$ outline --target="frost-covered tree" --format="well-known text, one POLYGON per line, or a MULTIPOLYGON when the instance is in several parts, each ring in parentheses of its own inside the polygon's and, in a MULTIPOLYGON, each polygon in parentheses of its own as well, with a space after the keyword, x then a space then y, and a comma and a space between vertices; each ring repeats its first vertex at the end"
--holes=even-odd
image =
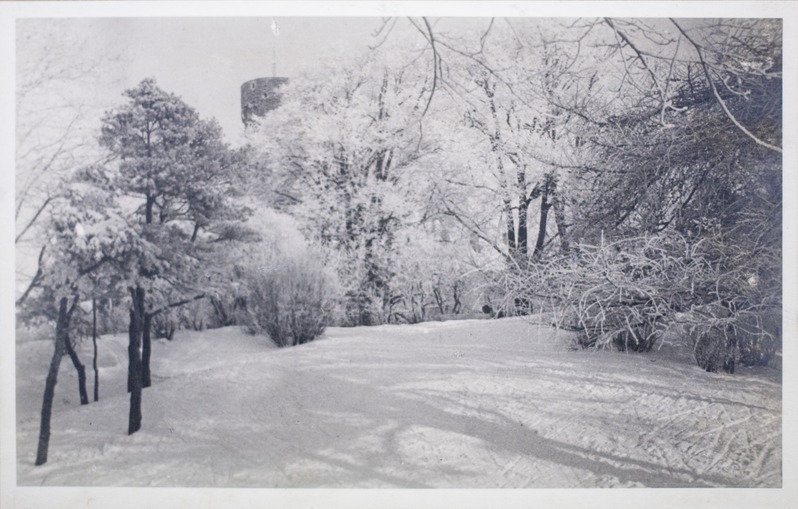
MULTIPOLYGON (((569 243, 601 244, 602 239, 626 239, 643 235, 655 243, 682 236, 716 264, 718 272, 706 277, 704 296, 693 303, 697 312, 709 305, 726 308, 734 335, 716 331, 708 335, 738 337, 743 329, 753 339, 776 336, 773 316, 780 305, 781 181, 781 112, 782 30, 780 20, 626 20, 574 20, 554 31, 517 20, 491 20, 472 37, 454 37, 429 20, 410 20, 426 42, 426 53, 433 62, 438 91, 428 93, 437 102, 451 92, 465 102, 471 129, 483 135, 484 168, 465 165, 467 172, 450 171, 439 182, 472 189, 496 201, 508 250, 531 249, 527 202, 540 199, 535 255, 558 236, 565 264, 580 258, 578 252, 569 253, 569 243), (548 209, 554 209, 556 229, 547 229, 548 209), (528 136, 536 129, 547 136, 528 136), (477 177, 486 167, 488 179, 477 177)), ((436 190, 452 216, 499 251, 487 208, 475 207, 456 187, 440 185, 436 190)), ((513 290, 535 298, 536 269, 507 275, 517 280, 513 290)), ((476 143, 474 137, 462 136, 464 150, 476 143)), ((657 319, 661 311, 653 305, 645 311, 657 319)), ((628 316, 641 313, 630 307, 628 316)))
MULTIPOLYGON (((568 108, 581 107, 594 96, 595 70, 583 65, 579 49, 572 49, 554 36, 560 32, 534 20, 486 20, 471 30, 449 32, 432 20, 411 18, 409 23, 417 29, 426 45, 424 50, 433 62, 433 86, 427 98, 434 104, 439 103, 437 111, 460 111, 460 119, 448 119, 449 140, 444 150, 461 162, 438 174, 435 202, 441 210, 500 254, 512 270, 525 266, 530 259, 540 259, 546 247, 556 238, 561 251, 567 251, 574 196, 572 171, 580 154, 581 138, 579 117, 568 108), (476 206, 470 195, 478 195, 482 206, 476 206), (463 154, 469 154, 469 160, 463 161, 463 154)), ((428 114, 423 122, 428 127, 442 120, 428 114)))
MULTIPOLYGON (((593 181, 594 189, 584 220, 618 238, 637 231, 661 236, 673 231, 685 237, 701 256, 711 261, 714 272, 692 288, 689 303, 675 306, 699 323, 720 309, 727 313, 723 323, 701 336, 722 344, 705 348, 719 353, 720 360, 707 363, 706 369, 716 369, 718 363, 733 371, 734 358, 741 355, 743 362, 766 362, 777 347, 781 313, 782 105, 781 73, 782 65, 781 26, 779 20, 672 20, 643 34, 640 21, 610 22, 620 39, 618 51, 634 56, 638 79, 654 84, 654 94, 639 108, 617 116, 594 138, 596 154, 604 163, 603 171, 587 171, 582 175, 593 181), (647 47, 645 41, 654 36, 662 40, 657 52, 647 47)), ((699 365, 707 362, 697 354, 699 365)))
POLYGON ((471 311, 473 307, 475 281, 474 268, 484 264, 484 257, 471 248, 474 242, 467 231, 447 222, 444 215, 407 228, 403 229, 398 238, 397 266, 395 284, 401 299, 393 305, 392 312, 399 320, 410 323, 447 318, 471 311))
POLYGON ((417 119, 425 105, 420 90, 425 80, 411 67, 401 68, 382 61, 373 54, 357 64, 340 69, 325 69, 323 73, 296 79, 282 89, 282 106, 265 117, 252 141, 268 153, 267 177, 283 196, 291 196, 284 204, 287 210, 300 219, 307 236, 340 255, 339 275, 346 286, 349 323, 370 324, 386 320, 385 314, 394 295, 393 281, 397 231, 417 215, 412 187, 418 183, 421 161, 432 145, 431 139, 422 137, 417 119))
POLYGON ((153 317, 172 307, 183 304, 203 295, 202 269, 212 251, 219 243, 237 238, 240 231, 233 225, 246 215, 246 211, 234 205, 229 197, 236 192, 237 172, 244 153, 230 150, 223 142, 220 127, 215 122, 202 120, 196 111, 177 96, 160 90, 153 79, 145 79, 136 87, 125 92, 128 102, 105 115, 102 122, 101 144, 114 156, 116 165, 108 178, 109 187, 133 204, 132 219, 140 225, 144 248, 140 257, 130 260, 131 265, 126 268, 126 283, 131 300, 129 331, 129 373, 128 388, 131 394, 130 434, 141 426, 140 400, 142 387, 150 386, 150 338, 153 317))
POLYGON ((74 333, 73 317, 79 303, 85 296, 102 288, 109 291, 119 280, 116 274, 120 266, 120 261, 138 256, 142 246, 139 229, 128 222, 114 195, 97 188, 85 180, 87 173, 79 172, 62 191, 62 197, 46 217, 43 230, 46 243, 42 253, 35 285, 30 286, 19 302, 21 317, 29 319, 45 318, 55 322, 55 334, 54 351, 47 376, 42 407, 40 433, 36 464, 41 465, 47 461, 53 397, 61 359, 70 347, 70 334, 74 333))
MULTIPOLYGON (((765 362, 777 346, 781 309, 781 66, 781 28, 778 20, 660 20, 656 22, 605 19, 582 24, 607 49, 598 83, 606 108, 558 106, 579 116, 586 129, 582 148, 588 155, 574 171, 580 186, 580 215, 574 227, 581 233, 583 264, 596 263, 593 253, 610 254, 610 248, 622 253, 617 264, 597 271, 618 282, 631 274, 629 259, 646 266, 646 280, 632 278, 625 289, 650 298, 618 301, 610 292, 602 295, 597 284, 586 284, 586 294, 573 290, 589 279, 570 268, 573 258, 547 272, 564 292, 556 296, 589 311, 576 320, 581 326, 588 322, 611 334, 604 337, 640 337, 640 331, 684 322, 709 326, 695 339, 698 351, 710 352, 712 360, 697 352, 697 361, 708 369, 734 369, 735 357, 747 362, 765 362), (649 245, 663 245, 675 274, 657 273, 649 245), (676 291, 675 279, 690 283, 685 291, 676 291), (606 303, 619 313, 607 313, 606 303), (695 266, 711 268, 695 272, 695 266)), ((520 284, 529 285, 548 276, 532 273, 520 284)), ((642 343, 650 349, 653 336, 642 343)))
POLYGON ((673 226, 683 232, 709 222, 730 224, 736 221, 735 213, 741 203, 736 198, 754 190, 752 179, 769 179, 780 187, 781 99, 781 29, 778 20, 720 20, 662 21, 654 27, 637 20, 605 20, 601 26, 608 25, 617 38, 614 58, 628 60, 628 66, 618 74, 627 82, 627 109, 612 111, 602 118, 593 117, 600 127, 590 140, 596 159, 603 163, 585 169, 581 176, 592 182, 591 199, 585 215, 596 230, 639 229, 653 233, 673 226), (638 87, 640 91, 632 93, 628 87, 638 87), (652 38, 660 43, 653 46, 652 38))

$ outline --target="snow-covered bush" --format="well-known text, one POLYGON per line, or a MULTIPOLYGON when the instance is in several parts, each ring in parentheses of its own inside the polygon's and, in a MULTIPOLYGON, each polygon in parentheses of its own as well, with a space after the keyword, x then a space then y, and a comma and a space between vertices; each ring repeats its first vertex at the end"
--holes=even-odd
POLYGON ((462 248, 462 242, 467 242, 467 236, 458 237, 459 232, 454 232, 440 221, 407 228, 400 232, 398 243, 401 247, 396 253, 395 274, 392 281, 393 300, 388 303, 391 313, 389 319, 396 322, 415 323, 431 320, 440 320, 448 316, 456 316, 467 311, 469 284, 467 258, 468 250, 462 248))
POLYGON ((531 265, 519 275, 507 277, 513 294, 543 306, 556 326, 576 332, 576 344, 582 348, 614 348, 624 351, 649 351, 655 346, 667 328, 676 327, 683 332, 684 342, 692 347, 697 364, 710 372, 722 369, 733 373, 735 364, 766 364, 779 347, 781 310, 779 289, 760 280, 766 272, 768 258, 740 250, 723 243, 721 237, 709 237, 693 242, 675 233, 663 233, 658 235, 618 240, 596 246, 580 245, 570 257, 531 265))
POLYGON ((648 351, 654 346, 663 330, 664 319, 669 313, 669 296, 662 287, 673 267, 657 242, 651 239, 629 239, 610 244, 595 246, 580 246, 569 259, 531 266, 530 272, 536 274, 537 282, 531 282, 538 288, 534 295, 528 295, 522 290, 517 293, 528 301, 539 301, 544 296, 543 307, 552 311, 555 323, 560 327, 577 332, 576 342, 579 347, 616 348, 623 351, 648 351))
POLYGON ((739 322, 739 326, 747 335, 749 339, 740 345, 740 360, 745 365, 767 365, 781 348, 781 310, 772 310, 744 316, 739 322))
POLYGON ((694 357, 698 365, 710 373, 722 370, 733 374, 738 363, 746 366, 767 365, 780 347, 780 314, 772 312, 754 312, 747 310, 734 313, 722 309, 709 312, 706 308, 700 312, 692 314, 689 318, 689 334, 694 357))
POLYGON ((168 311, 155 315, 152 319, 152 331, 154 338, 161 339, 172 340, 178 325, 172 311, 168 311))
POLYGON ((107 334, 117 334, 128 330, 129 310, 127 305, 125 305, 121 299, 108 299, 97 302, 97 320, 98 334, 102 335, 107 334))
POLYGON ((307 343, 318 337, 330 322, 334 306, 332 279, 322 263, 309 255, 286 259, 269 266, 260 267, 252 272, 249 282, 249 293, 246 300, 247 310, 248 330, 254 334, 266 333, 278 347, 289 346, 307 343))

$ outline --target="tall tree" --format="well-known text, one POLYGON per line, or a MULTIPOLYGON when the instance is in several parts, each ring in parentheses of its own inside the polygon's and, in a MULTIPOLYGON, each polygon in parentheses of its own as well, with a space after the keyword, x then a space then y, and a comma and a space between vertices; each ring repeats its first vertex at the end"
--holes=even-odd
POLYGON ((470 38, 455 39, 442 33, 434 34, 439 47, 435 53, 449 65, 442 84, 443 93, 436 96, 435 101, 445 101, 447 96, 454 98, 453 106, 463 111, 463 127, 475 133, 478 150, 474 150, 475 137, 459 135, 464 129, 452 126, 459 133, 449 150, 470 150, 481 165, 469 165, 466 171, 455 169, 443 181, 448 185, 465 186, 495 202, 497 215, 491 223, 500 222, 505 246, 498 246, 486 230, 487 224, 478 220, 473 207, 462 208, 449 199, 445 204, 448 213, 504 255, 511 269, 523 268, 530 260, 540 259, 546 246, 558 236, 562 251, 568 251, 569 226, 567 215, 571 199, 572 168, 581 143, 577 116, 560 104, 581 105, 590 99, 594 83, 589 69, 574 67, 578 51, 567 51, 559 41, 551 42, 540 26, 524 26, 529 30, 517 30, 509 22, 498 25, 491 20, 484 29, 470 38))
POLYGON ((136 87, 124 92, 129 102, 105 115, 102 122, 101 145, 109 150, 117 164, 110 182, 111 188, 139 202, 133 214, 141 228, 146 247, 141 257, 132 261, 127 289, 131 299, 129 335, 129 371, 128 388, 131 394, 129 434, 141 427, 141 389, 151 384, 149 367, 152 317, 164 309, 202 295, 202 278, 197 274, 214 243, 230 240, 232 230, 228 225, 245 218, 245 210, 232 204, 230 198, 236 191, 237 171, 243 160, 243 152, 230 150, 223 142, 218 123, 201 119, 196 111, 175 95, 161 90, 152 79, 145 79, 136 87), (173 303, 166 299, 175 292, 184 297, 173 303))
MULTIPOLYGON (((40 432, 36 464, 41 465, 47 461, 53 398, 60 364, 64 355, 70 347, 70 335, 75 333, 73 319, 74 313, 83 296, 103 282, 111 281, 106 275, 117 270, 117 260, 136 255, 140 243, 137 229, 127 223, 113 195, 97 189, 82 179, 80 172, 62 192, 64 197, 46 217, 43 230, 46 234, 48 248, 43 251, 36 285, 29 288, 19 302, 21 317, 46 317, 55 322, 55 334, 54 351, 47 377, 42 406, 40 432)), ((84 385, 80 398, 87 401, 84 385)))
POLYGON ((323 74, 294 80, 282 90, 283 106, 266 116, 253 140, 270 158, 266 166, 282 195, 292 197, 284 206, 301 219, 308 237, 343 255, 339 273, 347 284, 350 321, 355 324, 371 324, 387 319, 385 314, 393 297, 394 258, 396 233, 415 212, 412 206, 411 175, 431 146, 431 139, 421 137, 417 122, 425 104, 419 90, 423 81, 412 67, 399 68, 370 54, 365 60, 341 70, 328 70, 323 74))

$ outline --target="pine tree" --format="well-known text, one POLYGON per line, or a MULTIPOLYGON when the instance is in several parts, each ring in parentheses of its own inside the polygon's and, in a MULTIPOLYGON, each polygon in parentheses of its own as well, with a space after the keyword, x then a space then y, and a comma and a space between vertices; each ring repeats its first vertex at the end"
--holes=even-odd
POLYGON ((231 150, 223 143, 221 130, 216 122, 202 120, 196 111, 177 96, 161 90, 152 79, 145 79, 137 87, 124 92, 129 102, 104 116, 100 143, 114 155, 118 164, 109 185, 116 192, 139 200, 133 216, 140 226, 144 247, 141 257, 130 261, 128 291, 131 298, 129 337, 129 366, 128 389, 131 393, 130 434, 141 427, 141 389, 151 385, 150 367, 152 318, 166 309, 203 295, 202 278, 199 273, 214 243, 230 240, 228 224, 245 219, 246 211, 231 204, 230 198, 236 191, 237 171, 244 159, 244 152, 231 150), (170 300, 176 293, 178 301, 170 300))

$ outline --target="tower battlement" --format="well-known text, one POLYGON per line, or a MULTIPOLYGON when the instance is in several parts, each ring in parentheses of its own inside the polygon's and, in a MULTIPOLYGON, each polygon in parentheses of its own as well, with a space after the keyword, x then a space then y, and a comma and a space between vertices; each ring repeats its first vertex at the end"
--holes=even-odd
POLYGON ((251 125, 257 118, 278 107, 280 103, 280 96, 277 90, 279 87, 288 82, 288 78, 280 77, 267 77, 250 80, 241 85, 241 118, 245 126, 251 125))

